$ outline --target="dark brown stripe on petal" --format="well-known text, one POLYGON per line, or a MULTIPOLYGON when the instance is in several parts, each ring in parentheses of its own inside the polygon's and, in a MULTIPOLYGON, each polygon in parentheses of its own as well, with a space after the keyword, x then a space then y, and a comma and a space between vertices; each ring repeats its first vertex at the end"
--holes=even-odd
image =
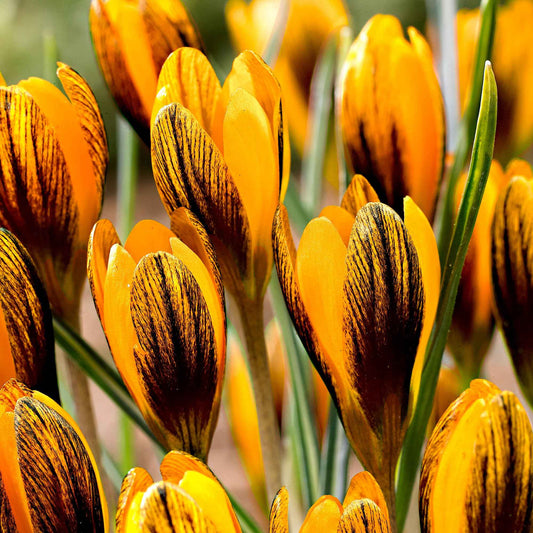
POLYGON ((289 495, 286 487, 282 487, 278 492, 271 506, 269 518, 269 533, 289 533, 288 518, 288 513, 289 495))
POLYGON ((234 184, 221 154, 209 136, 190 112, 179 104, 171 104, 160 111, 154 125, 152 136, 152 161, 154 176, 159 193, 169 215, 180 206, 186 207, 196 214, 209 233, 219 238, 231 252, 238 271, 243 279, 251 270, 251 239, 247 216, 237 189, 234 184))
POLYGON ((159 423, 169 432, 169 445, 205 459, 209 448, 218 412, 219 405, 213 405, 219 379, 219 373, 223 371, 218 360, 213 328, 207 306, 197 282, 181 260, 164 252, 144 256, 136 269, 132 283, 132 317, 141 348, 136 350, 136 365, 145 389, 147 401, 159 419, 159 423))
POLYGON ((149 488, 143 500, 141 512, 141 531, 148 533, 220 533, 192 498, 172 483, 160 482, 149 488))
POLYGON ((366 499, 361 499, 353 502, 345 509, 341 517, 337 531, 340 533, 391 533, 391 528, 389 522, 380 509, 372 500, 366 499))
POLYGON ((67 95, 73 106, 82 129, 84 139, 87 143, 96 181, 99 197, 95 199, 98 205, 102 205, 106 173, 109 156, 105 129, 103 121, 95 96, 86 81, 75 70, 60 62, 57 74, 67 95))
POLYGON ((59 400, 55 362, 54 338, 51 313, 46 294, 31 258, 18 239, 4 229, 0 229, 0 302, 6 325, 15 366, 17 380, 21 381, 29 387, 41 391, 57 401, 59 400))
POLYGON ((39 401, 26 396, 18 401, 14 412, 17 447, 21 474, 28 500, 30 514, 35 531, 76 532, 104 532, 104 523, 98 485, 91 461, 78 434, 58 413, 39 401))
POLYGON ((2 479, 1 472, 0 474, 0 530, 4 533, 17 533, 17 529, 15 521, 7 495, 5 491, 2 479))

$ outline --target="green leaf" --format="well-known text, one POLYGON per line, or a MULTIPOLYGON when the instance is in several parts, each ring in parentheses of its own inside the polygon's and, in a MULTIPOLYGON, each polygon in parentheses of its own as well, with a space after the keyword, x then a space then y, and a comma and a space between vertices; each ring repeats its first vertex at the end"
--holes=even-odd
POLYGON ((436 226, 436 232, 438 236, 438 245, 441 264, 444 264, 451 237, 455 210, 455 192, 458 179, 465 166, 474 138, 480 102, 481 93, 484 76, 484 66, 486 61, 490 60, 496 23, 497 0, 483 0, 481 7, 481 26, 479 39, 477 45, 472 73, 471 88, 468 103, 461 122, 455 155, 445 191, 443 203, 437 215, 436 226))
POLYGON ((439 302, 434 326, 428 343, 418 399, 410 425, 408 429, 397 471, 397 522, 399 532, 403 528, 417 471, 428 422, 431 412, 443 354, 451 321, 462 270, 491 165, 496 126, 497 100, 497 88, 490 62, 486 62, 485 67, 481 103, 475 136, 470 167, 451 242, 444 266, 439 302))

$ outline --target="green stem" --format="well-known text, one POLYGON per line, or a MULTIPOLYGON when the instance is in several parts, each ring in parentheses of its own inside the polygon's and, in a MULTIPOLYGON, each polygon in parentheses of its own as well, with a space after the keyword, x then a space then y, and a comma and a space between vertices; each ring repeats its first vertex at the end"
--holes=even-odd
POLYGON ((427 426, 430 416, 442 358, 451 321, 460 279, 461 273, 491 165, 496 125, 497 93, 496 84, 490 63, 486 62, 481 104, 472 153, 471 164, 452 239, 444 266, 441 288, 435 322, 428 344, 425 363, 422 373, 420 391, 411 422, 408 429, 398 467, 397 486, 397 522, 399 532, 403 528, 419 463, 427 426))
POLYGON ((71 328, 58 318, 54 316, 54 330, 56 341, 67 354, 115 403, 120 409, 126 413, 129 417, 159 448, 163 449, 146 424, 123 383, 118 373, 71 328))
POLYGON ((308 508, 319 498, 319 454, 317 438, 312 422, 313 418, 309 405, 307 389, 304 379, 306 372, 304 361, 300 354, 303 350, 299 350, 296 337, 291 322, 277 276, 273 274, 270 285, 271 296, 275 315, 280 325, 285 343, 287 352, 292 390, 294 397, 296 412, 296 424, 291 427, 291 431, 297 432, 297 440, 301 448, 302 484, 304 504, 308 508))
POLYGON ((336 485, 336 479, 335 462, 337 454, 337 450, 338 430, 337 431, 338 418, 334 404, 330 402, 327 428, 326 431, 326 437, 323 446, 320 464, 320 494, 332 494, 334 486, 336 485))
POLYGON ((265 477, 267 493, 267 498, 271 501, 281 486, 281 439, 274 404, 271 384, 269 364, 264 333, 263 312, 263 297, 254 301, 241 299, 237 302, 241 320, 242 330, 247 351, 247 357, 257 413, 261 447, 265 472, 265 477))

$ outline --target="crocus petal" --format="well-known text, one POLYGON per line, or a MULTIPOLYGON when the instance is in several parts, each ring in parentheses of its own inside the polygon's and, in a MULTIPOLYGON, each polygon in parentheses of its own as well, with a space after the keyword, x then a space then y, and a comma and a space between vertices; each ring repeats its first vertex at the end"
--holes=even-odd
POLYGON ((145 398, 168 434, 166 440, 170 448, 184 449, 204 459, 207 455, 218 413, 219 404, 214 402, 222 375, 218 359, 213 327, 204 297, 196 280, 181 260, 163 252, 158 252, 144 257, 137 266, 131 285, 131 314, 141 350, 135 347, 137 371, 143 384, 145 398))
POLYGON ((0 369, 0 385, 10 378, 16 378, 29 386, 58 399, 59 395, 57 384, 52 317, 45 291, 38 276, 36 269, 29 255, 18 239, 6 230, 0 229, 0 284, 3 288, 0 292, 0 302, 3 326, 8 344, 4 344, 2 367, 10 367, 15 373, 3 375, 7 368, 0 369))
POLYGON ((424 290, 424 318, 412 378, 412 386, 413 402, 416 402, 419 390, 420 379, 425 359, 425 352, 436 314, 440 291, 441 270, 438 249, 434 233, 425 215, 410 197, 405 197, 404 202, 404 222, 416 249, 421 271, 424 290))
POLYGON ((269 533, 289 533, 288 520, 288 511, 289 495, 286 487, 281 487, 272 503, 269 518, 269 533))
POLYGON ((384 204, 371 203, 358 210, 346 258, 348 275, 344 284, 344 375, 345 386, 357 399, 352 408, 344 404, 346 400, 337 392, 337 401, 347 435, 354 449, 367 469, 376 477, 390 505, 394 482, 394 472, 407 426, 407 416, 409 404, 409 386, 423 321, 424 297, 421 272, 415 247, 409 233, 396 213, 384 204), (357 420, 363 417, 381 444, 375 449, 370 438, 361 438, 357 420))
POLYGON ((216 478, 209 468, 205 463, 193 456, 183 451, 172 450, 166 454, 161 463, 160 470, 164 481, 169 481, 177 485, 180 482, 187 471, 193 471, 216 480, 216 478))
POLYGON ((387 505, 382 490, 370 472, 363 471, 354 476, 351 481, 345 496, 343 503, 343 507, 346 511, 351 504, 357 500, 366 499, 370 500, 377 505, 387 522, 389 519, 389 515, 387 505))
POLYGON ((508 185, 496 206, 492 230, 492 278, 495 302, 498 316, 520 385, 529 402, 533 404, 533 359, 532 355, 533 339, 533 330, 530 325, 533 312, 533 182, 521 176, 515 176, 508 185))
POLYGON ((361 499, 351 503, 344 511, 340 519, 337 533, 391 533, 391 528, 387 516, 383 514, 382 509, 371 500, 367 499, 361 499))
MULTIPOLYGON (((227 270, 233 273, 235 279, 241 280, 251 273, 252 256, 250 230, 242 201, 220 152, 192 114, 179 104, 171 104, 161 110, 156 119, 152 133, 152 160, 155 180, 162 200, 169 215, 177 208, 183 206, 188 208, 196 214, 209 233, 228 245, 228 251, 233 262, 227 261, 227 270)), ((224 273, 224 257, 219 254, 219 259, 224 273)))
POLYGON ((441 419, 428 443, 423 462, 420 489, 420 511, 422 531, 442 532, 449 531, 529 531, 532 523, 533 494, 532 485, 533 431, 525 411, 514 394, 500 391, 496 386, 477 379, 449 408, 441 419), (443 514, 442 508, 449 510, 443 514))
POLYGON ((344 194, 341 202, 341 206, 355 217, 360 208, 363 207, 366 203, 379 201, 378 195, 365 177, 360 174, 356 174, 352 179, 344 194))
POLYGON ((203 129, 211 136, 215 111, 221 91, 221 87, 217 77, 209 61, 202 52, 194 48, 183 47, 173 52, 166 60, 159 75, 157 96, 153 106, 152 119, 152 124, 157 114, 164 106, 174 102, 179 103, 189 110, 196 118, 203 129))
POLYGON ((169 229, 158 222, 151 220, 142 220, 135 225, 131 231, 124 245, 124 247, 131 256, 135 263, 138 263, 143 257, 149 253, 160 251, 165 251, 171 254, 172 248, 170 244, 170 240, 175 237, 174 233, 169 229))
POLYGON ((299 533, 313 533, 317 531, 336 531, 343 509, 340 503, 335 497, 326 495, 319 498, 309 510, 303 523, 299 533))
POLYGON ((348 246, 355 215, 351 213, 342 207, 331 205, 323 208, 319 216, 327 218, 335 227, 346 247, 348 246))
POLYGON ((126 533, 127 529, 128 515, 131 507, 138 496, 138 494, 146 492, 153 482, 152 478, 144 468, 132 468, 123 480, 117 505, 117 510, 115 518, 115 529, 116 533, 126 533))

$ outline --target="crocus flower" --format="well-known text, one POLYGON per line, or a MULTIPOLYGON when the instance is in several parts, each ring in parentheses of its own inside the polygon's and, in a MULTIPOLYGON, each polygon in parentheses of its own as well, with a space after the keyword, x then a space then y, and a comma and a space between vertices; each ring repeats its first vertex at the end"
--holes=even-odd
POLYGON ((384 492, 392 515, 394 507, 394 472, 409 419, 410 384, 421 335, 425 338, 419 345, 425 349, 434 306, 430 291, 426 296, 428 312, 424 323, 424 285, 428 284, 436 258, 417 253, 418 248, 434 249, 435 241, 428 221, 412 201, 406 201, 406 224, 390 207, 379 203, 367 203, 356 214, 339 207, 324 208, 322 216, 312 220, 305 229, 296 253, 291 235, 286 209, 281 204, 274 222, 274 242, 276 266, 287 305, 298 332, 314 364, 332 395, 350 443, 365 467, 375 476, 384 492))
POLYGON ((435 533, 457 531, 467 532, 530 531, 532 523, 533 495, 533 470, 532 466, 533 446, 533 432, 526 412, 514 394, 507 391, 503 392, 490 382, 483 380, 473 380, 470 386, 448 409, 441 418, 428 443, 423 460, 420 484, 420 514, 422 531, 435 533))
POLYGON ((107 507, 100 479, 93 456, 77 425, 61 407, 45 395, 32 391, 22 384, 10 379, 0 390, 0 523, 2 531, 10 533, 21 532, 28 533, 48 531, 80 531, 97 532, 108 531, 107 507))
MULTIPOLYGON (((490 268, 491 256, 491 239, 490 235, 495 206, 505 184, 510 178, 502 169, 498 161, 493 161, 472 237, 470 241, 462 273, 448 340, 448 346, 463 376, 468 381, 479 376, 483 362, 492 338, 494 327, 494 319, 492 307, 492 288, 490 268)), ((457 187, 457 205, 459 205, 466 178, 466 173, 461 179, 457 187)))
POLYGON ((94 300, 116 365, 132 396, 153 432, 165 447, 185 450, 204 459, 207 455, 218 416, 225 361, 225 318, 223 290, 212 247, 203 228, 191 213, 182 208, 175 213, 173 221, 174 232, 154 221, 143 221, 136 224, 123 247, 110 221, 101 220, 94 226, 89 245, 88 273, 94 300))
POLYGON ((497 317, 513 362, 517 378, 528 401, 533 405, 533 329, 531 325, 533 317, 533 174, 529 165, 524 162, 515 162, 508 171, 512 178, 501 195, 495 210, 492 228, 492 280, 497 317))
MULTIPOLYGON (((498 108, 497 127, 494 154, 496 158, 504 163, 524 152, 530 145, 533 140, 533 109, 528 88, 533 82, 533 54, 531 53, 530 36, 533 29, 533 3, 529 0, 512 0, 501 5, 498 9, 491 61, 498 87, 498 108)), ((460 10, 457 15, 457 26, 459 81, 461 102, 464 109, 468 101, 474 56, 480 28, 479 8, 472 10, 460 10)))
MULTIPOLYGON (((330 36, 341 27, 348 25, 348 16, 343 2, 339 0, 293 0, 289 3, 286 24, 278 55, 275 60, 273 68, 282 88, 290 130, 296 147, 302 153, 306 137, 311 81, 315 65, 325 44, 330 36)), ((279 16, 279 10, 284 8, 279 0, 254 0, 248 3, 243 0, 230 0, 226 5, 226 16, 232 40, 237 50, 241 51, 250 49, 261 55, 264 53, 279 16)))
POLYGON ((170 53, 181 46, 202 47, 201 40, 181 1, 151 0, 91 0, 90 25, 96 55, 105 80, 114 99, 121 111, 144 141, 148 144, 150 140, 150 120, 153 102, 156 95, 157 78, 164 62, 170 53))
POLYGON ((240 527, 226 492, 208 467, 196 458, 182 452, 172 451, 164 457, 160 468, 163 481, 155 483, 149 474, 143 468, 135 468, 130 471, 123 481, 116 514, 116 532, 143 531, 163 532, 176 531, 226 533, 241 533, 240 527))
POLYGON ((8 229, 18 237, 34 259, 54 312, 71 323, 76 322, 81 292, 84 284, 87 243, 91 229, 100 214, 108 154, 104 126, 95 98, 85 80, 71 68, 60 63, 57 74, 68 97, 49 82, 36 78, 21 81, 18 85, 0 87, 0 225, 8 229))
POLYGON ((254 53, 247 51, 238 56, 228 77, 221 89, 212 67, 202 53, 192 48, 182 48, 173 53, 164 65, 159 80, 159 90, 154 109, 154 125, 152 131, 152 160, 155 180, 162 200, 169 215, 182 205, 194 211, 202 222, 214 243, 226 287, 238 298, 262 302, 272 267, 271 226, 276 207, 286 188, 288 179, 289 151, 279 85, 270 68, 254 53))
POLYGON ((341 85, 341 108, 340 117, 347 159, 354 172, 363 174, 374 188, 382 201, 393 207, 398 213, 402 213, 404 196, 409 195, 431 221, 433 217, 443 169, 445 147, 445 127, 443 103, 428 44, 414 27, 407 30, 410 41, 405 40, 400 22, 390 15, 375 15, 364 27, 352 45, 344 64, 341 85))
MULTIPOLYGON (((361 472, 353 477, 342 504, 335 496, 326 495, 319 498, 309 510, 300 529, 300 533, 313 533, 318 531, 347 533, 351 532, 364 533, 391 533, 387 504, 380 487, 372 475, 368 472, 361 472)), ((275 533, 288 533, 288 491, 284 486, 278 493, 271 507, 270 522, 270 532, 275 533)))
POLYGON ((55 399, 59 398, 56 373, 52 317, 45 291, 38 276, 35 266, 29 255, 17 238, 5 229, 0 229, 0 351, 1 355, 0 370, 0 386, 12 378, 55 399))

